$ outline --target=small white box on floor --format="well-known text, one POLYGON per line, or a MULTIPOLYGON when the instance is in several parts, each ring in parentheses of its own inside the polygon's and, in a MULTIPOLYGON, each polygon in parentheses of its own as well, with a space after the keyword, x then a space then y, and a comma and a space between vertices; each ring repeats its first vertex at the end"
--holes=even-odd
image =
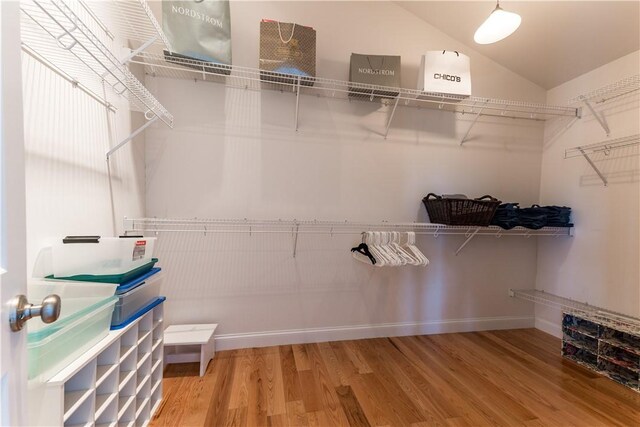
POLYGON ((200 376, 203 376, 206 371, 209 361, 213 359, 215 352, 215 346, 214 335, 218 324, 194 324, 190 325, 172 325, 166 328, 164 332, 165 364, 199 362, 200 364, 200 376))

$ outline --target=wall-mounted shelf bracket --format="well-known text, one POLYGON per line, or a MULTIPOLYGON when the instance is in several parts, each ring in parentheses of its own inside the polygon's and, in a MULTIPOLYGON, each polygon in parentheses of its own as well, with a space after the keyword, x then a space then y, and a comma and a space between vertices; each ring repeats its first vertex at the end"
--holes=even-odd
POLYGON ((299 110, 300 90, 300 77, 298 77, 295 89, 296 91, 296 96, 295 117, 295 131, 298 131, 298 124, 299 110))
POLYGON ((160 118, 154 115, 151 119, 148 120, 145 124, 140 127, 119 143, 108 151, 106 155, 107 160, 109 160, 110 156, 117 151, 123 146, 134 138, 157 120, 160 118))
MULTIPOLYGON (((120 65, 125 65, 132 59, 150 46, 154 44, 158 37, 153 37, 146 42, 135 50, 130 51, 130 53, 120 60, 120 65)), ((114 71, 117 67, 112 67, 104 72, 102 75, 103 78, 114 71)))
POLYGON ((603 182, 606 187, 609 183, 593 161, 590 156, 590 154, 604 154, 606 157, 610 152, 614 150, 636 146, 640 144, 640 134, 638 134, 605 141, 599 143, 575 147, 565 150, 565 159, 575 157, 583 156, 603 182))
POLYGON ((299 225, 296 225, 294 230, 293 231, 293 258, 297 257, 296 256, 297 248, 298 235, 299 229, 299 225))
MULTIPOLYGON (((569 104, 584 104, 591 112, 608 136, 610 135, 610 130, 604 115, 596 111, 593 105, 603 104, 611 100, 625 96, 634 93, 640 89, 640 74, 636 74, 622 79, 613 83, 574 97, 569 100, 569 104)), ((578 117, 580 118, 582 112, 578 109, 578 117)))
POLYGON ((399 99, 399 96, 395 98, 395 102, 389 118, 386 127, 385 131, 384 138, 387 139, 388 133, 398 104, 400 97, 399 99))
POLYGON ((461 139, 460 142, 461 147, 467 139, 472 129, 481 115, 482 112, 484 108, 484 104, 475 115, 474 119, 473 119, 468 128, 465 134, 461 139))
POLYGON ((601 172, 586 152, 582 149, 580 149, 581 154, 603 182, 604 186, 608 186, 608 182, 601 172))
POLYGON ((133 50, 121 60, 121 62, 124 66, 126 64, 132 59, 140 53, 144 51, 158 40, 159 36, 154 36, 148 40, 140 46, 134 50, 133 50))
POLYGON ((477 235, 480 230, 480 227, 477 227, 472 233, 470 230, 465 234, 466 240, 459 246, 455 252, 456 257, 472 239, 477 235))
POLYGON ((583 102, 591 112, 601 126, 605 132, 608 137, 610 134, 610 130, 604 116, 596 111, 590 102, 586 99, 584 99, 583 102))

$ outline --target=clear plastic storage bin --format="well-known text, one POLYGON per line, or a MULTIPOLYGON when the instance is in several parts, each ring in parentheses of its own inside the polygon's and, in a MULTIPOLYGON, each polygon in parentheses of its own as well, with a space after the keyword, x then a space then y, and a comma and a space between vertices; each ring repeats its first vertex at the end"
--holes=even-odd
POLYGON ((27 324, 28 332, 35 332, 43 328, 47 327, 51 329, 57 325, 61 325, 65 319, 85 309, 114 295, 116 291, 117 284, 91 283, 73 281, 30 279, 27 286, 27 293, 29 301, 38 304, 48 295, 55 294, 61 298, 61 311, 58 321, 48 325, 42 322, 40 317, 33 318, 27 324))
POLYGON ((82 239, 71 243, 58 242, 52 246, 52 259, 53 275, 57 278, 67 278, 80 275, 104 276, 113 275, 121 275, 151 262, 156 238, 136 237, 129 238, 107 237, 82 239))
MULTIPOLYGON (((29 379, 36 379, 43 382, 48 380, 58 372, 94 345, 108 334, 114 305, 118 299, 116 296, 111 296, 55 322, 28 333, 27 340, 29 379)), ((63 308, 65 303, 63 298, 63 308)))
POLYGON ((139 310, 147 305, 159 296, 160 288, 164 275, 159 268, 155 268, 148 273, 131 282, 122 285, 117 288, 116 292, 118 299, 114 309, 111 325, 117 326, 123 323, 139 310))

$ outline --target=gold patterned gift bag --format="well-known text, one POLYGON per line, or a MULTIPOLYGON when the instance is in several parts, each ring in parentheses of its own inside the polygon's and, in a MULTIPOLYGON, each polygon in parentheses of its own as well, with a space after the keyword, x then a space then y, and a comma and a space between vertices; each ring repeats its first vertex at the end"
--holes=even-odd
POLYGON ((316 31, 312 28, 293 23, 287 23, 270 20, 262 20, 260 24, 260 56, 259 61, 261 73, 261 80, 293 85, 300 81, 300 85, 313 86, 316 69, 316 31))

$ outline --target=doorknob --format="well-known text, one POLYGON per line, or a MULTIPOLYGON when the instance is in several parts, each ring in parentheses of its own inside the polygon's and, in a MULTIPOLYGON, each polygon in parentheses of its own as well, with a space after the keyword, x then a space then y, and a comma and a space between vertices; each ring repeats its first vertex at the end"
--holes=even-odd
POLYGON ((11 330, 14 332, 20 331, 28 319, 40 316, 42 321, 48 324, 56 321, 59 317, 61 309, 61 298, 57 295, 53 294, 45 297, 40 305, 34 305, 29 303, 26 296, 22 295, 18 295, 9 302, 9 318, 11 330))

